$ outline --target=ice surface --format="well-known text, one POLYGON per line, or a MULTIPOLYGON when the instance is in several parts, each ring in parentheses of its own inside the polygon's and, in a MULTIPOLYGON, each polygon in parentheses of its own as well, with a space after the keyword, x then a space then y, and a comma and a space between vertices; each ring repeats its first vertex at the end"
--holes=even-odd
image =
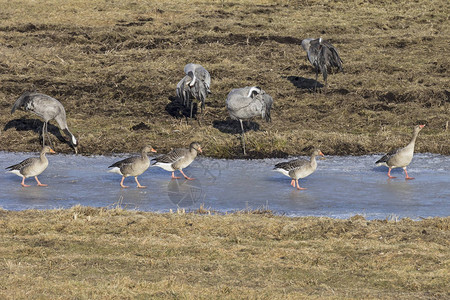
MULTIPOLYGON (((33 187, 23 188, 20 184, 21 178, 9 173, 4 174, 0 184, 0 207, 11 210, 59 208, 67 208, 78 204, 97 207, 110 207, 119 205, 128 209, 162 212, 184 208, 188 210, 195 210, 201 206, 223 212, 251 209, 267 208, 277 213, 292 216, 325 216, 337 218, 346 218, 359 213, 369 219, 399 218, 408 217, 415 219, 422 217, 450 216, 450 157, 434 154, 416 154, 407 172, 416 180, 405 181, 402 169, 396 169, 391 172, 397 179, 387 179, 387 167, 376 167, 374 163, 382 155, 354 156, 328 156, 323 160, 319 159, 317 171, 308 177, 300 181, 300 186, 308 189, 299 191, 290 186, 290 178, 272 170, 274 165, 285 159, 245 160, 219 160, 198 157, 192 165, 183 170, 189 176, 197 179, 193 181, 187 181, 183 179, 171 180, 171 173, 153 166, 139 177, 140 184, 147 185, 147 189, 137 189, 134 178, 125 178, 125 184, 131 187, 123 190, 119 185, 121 177, 113 173, 108 173, 108 165, 129 155, 122 155, 111 157, 99 156, 49 155, 49 168, 38 177, 42 183, 48 184, 48 187, 37 187, 34 179, 30 178, 25 181, 33 187)), ((16 153, 0 152, 3 168, 29 157, 29 153, 16 153)))

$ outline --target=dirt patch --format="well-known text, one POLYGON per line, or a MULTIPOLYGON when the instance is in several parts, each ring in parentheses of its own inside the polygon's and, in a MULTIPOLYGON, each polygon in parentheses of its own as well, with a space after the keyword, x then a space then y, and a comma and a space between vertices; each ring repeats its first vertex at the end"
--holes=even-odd
POLYGON ((218 42, 224 45, 236 45, 241 44, 256 46, 254 45, 259 45, 264 42, 273 41, 280 44, 293 44, 300 45, 302 40, 294 37, 284 36, 256 36, 255 34, 249 35, 235 34, 231 33, 225 36, 205 36, 197 38, 196 42, 200 44, 206 44, 211 43, 218 42))
MULTIPOLYGON (((51 15, 37 3, 29 8, 27 14, 19 15, 21 8, 12 3, 0 13, 6 16, 0 28, 3 40, 0 49, 5 58, 0 64, 0 122, 14 126, 1 132, 1 150, 32 151, 39 147, 38 122, 31 121, 23 131, 19 120, 37 120, 37 116, 24 112, 10 115, 11 105, 23 92, 29 90, 45 93, 60 100, 66 108, 69 128, 79 140, 83 154, 137 151, 142 140, 158 140, 158 149, 169 149, 187 145, 193 140, 206 140, 205 155, 213 157, 243 158, 239 135, 239 126, 230 121, 225 106, 226 95, 234 88, 258 85, 273 97, 272 123, 266 123, 260 118, 253 118, 246 130, 249 140, 248 158, 309 154, 307 148, 319 145, 325 154, 355 154, 379 153, 405 144, 398 136, 409 136, 413 125, 423 121, 426 125, 415 151, 450 154, 450 148, 445 146, 450 136, 450 130, 446 129, 450 108, 447 49, 448 40, 443 23, 447 16, 441 13, 440 4, 421 1, 405 18, 402 5, 384 2, 382 6, 393 14, 389 20, 378 18, 379 2, 360 5, 338 2, 291 1, 283 5, 259 5, 246 0, 214 5, 205 2, 181 7, 178 2, 168 0, 149 6, 142 3, 119 0, 113 5, 105 4, 100 6, 90 3, 76 8, 65 3, 59 5, 66 13, 59 16, 51 15), (205 113, 199 114, 196 101, 193 121, 187 118, 190 112, 174 99, 176 84, 184 76, 183 67, 187 62, 198 62, 208 69, 212 77, 211 88, 212 94, 207 97, 205 113), (329 74, 326 95, 322 75, 315 79, 315 72, 301 46, 301 39, 320 35, 336 46, 344 62, 344 72, 329 74)), ((63 142, 58 147, 58 152, 73 153, 63 142)))

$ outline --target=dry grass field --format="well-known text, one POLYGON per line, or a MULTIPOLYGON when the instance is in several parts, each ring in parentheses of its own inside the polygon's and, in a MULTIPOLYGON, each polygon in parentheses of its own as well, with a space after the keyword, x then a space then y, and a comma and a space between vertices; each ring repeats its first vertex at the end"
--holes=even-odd
MULTIPOLYGON (((413 124, 427 123, 417 142, 417 151, 450 154, 448 122, 450 118, 449 67, 448 46, 450 42, 448 1, 439 0, 395 1, 252 1, 248 0, 222 1, 136 1, 122 0, 90 1, 80 0, 8 1, 0 0, 0 121, 2 125, 0 150, 15 151, 35 151, 39 149, 39 131, 43 122, 33 114, 22 112, 10 113, 12 104, 25 90, 43 92, 58 99, 66 106, 69 128, 79 138, 81 154, 107 154, 117 152, 135 152, 147 141, 161 152, 198 140, 204 143, 205 156, 231 158, 242 157, 237 121, 230 121, 225 106, 226 95, 232 88, 254 85, 260 86, 274 98, 273 123, 267 123, 259 118, 254 119, 247 133, 248 158, 309 154, 311 147, 320 147, 325 154, 362 154, 383 152, 405 144, 410 139, 413 124), (195 121, 186 122, 185 113, 175 97, 175 85, 184 76, 183 67, 188 62, 200 63, 211 72, 212 80, 212 95, 207 99, 205 115, 199 116, 202 125, 195 121), (313 95, 314 73, 300 44, 303 38, 320 36, 331 41, 338 49, 344 62, 344 73, 329 75, 329 93, 313 95)), ((67 143, 57 142, 55 151, 66 153, 72 152, 67 143)), ((53 122, 49 128, 56 142, 58 129, 53 122)))
MULTIPOLYGON (((313 147, 319 147, 327 155, 356 155, 382 152, 408 143, 414 124, 427 124, 417 140, 416 151, 450 155, 450 92, 448 47, 450 43, 449 17, 450 3, 442 0, 390 1, 235 0, 197 1, 162 0, 158 1, 106 0, 34 1, 0 0, 0 151, 38 151, 40 147, 39 131, 43 123, 37 116, 21 111, 10 114, 12 104, 24 91, 36 91, 58 98, 66 108, 69 128, 79 139, 81 155, 135 152, 148 142, 161 153, 197 140, 203 143, 204 156, 225 158, 243 158, 237 121, 230 121, 225 106, 226 95, 233 88, 258 85, 275 99, 271 124, 255 117, 247 131, 247 158, 278 157, 308 154, 313 147), (206 111, 195 120, 187 120, 185 111, 175 97, 175 85, 184 76, 183 67, 188 62, 200 63, 212 74, 212 93, 206 102, 206 111), (321 36, 337 46, 344 63, 344 73, 330 74, 328 94, 311 93, 315 75, 300 44, 303 38, 321 36)), ((201 209, 196 213, 164 214, 101 208, 76 207, 66 210, 0 211, 0 299, 275 299, 450 299, 448 287, 450 264, 450 217, 419 220, 366 220, 358 215, 345 221, 322 218, 289 218, 262 211, 215 215, 201 209)), ((58 153, 73 153, 52 120, 49 129, 58 153)))
POLYGON ((266 212, 261 214, 237 213, 229 215, 187 214, 158 214, 117 209, 100 209, 85 207, 76 207, 67 210, 29 211, 14 212, 0 211, 0 299, 303 299, 449 299, 448 283, 450 266, 450 218, 437 218, 414 221, 408 219, 367 221, 361 215, 345 220, 336 220, 325 218, 293 218, 274 216, 266 212))

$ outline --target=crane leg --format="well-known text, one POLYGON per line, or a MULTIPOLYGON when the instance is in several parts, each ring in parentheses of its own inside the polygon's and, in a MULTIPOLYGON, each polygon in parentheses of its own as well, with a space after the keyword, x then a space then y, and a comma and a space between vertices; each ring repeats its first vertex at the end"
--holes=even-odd
MULTIPOLYGON (((46 122, 44 123, 43 132, 45 127, 45 133, 47 136, 47 138, 49 142, 51 147, 54 148, 52 141, 48 133, 48 122, 46 122)), ((45 142, 43 142, 43 146, 45 146, 45 142)), ((43 137, 43 140, 45 140, 45 137, 43 137)))
POLYGON ((242 133, 241 139, 243 148, 243 152, 245 156, 246 155, 245 142, 245 135, 244 131, 243 124, 242 120, 239 120, 240 122, 242 133))
POLYGON ((190 117, 192 120, 193 111, 193 107, 194 101, 191 101, 190 110, 190 117))
POLYGON ((45 132, 46 122, 43 123, 42 132, 42 138, 43 142, 42 146, 45 146, 45 132))
POLYGON ((317 86, 318 80, 317 82, 318 78, 318 69, 316 66, 316 75, 315 79, 314 92, 315 94, 317 91, 317 86))

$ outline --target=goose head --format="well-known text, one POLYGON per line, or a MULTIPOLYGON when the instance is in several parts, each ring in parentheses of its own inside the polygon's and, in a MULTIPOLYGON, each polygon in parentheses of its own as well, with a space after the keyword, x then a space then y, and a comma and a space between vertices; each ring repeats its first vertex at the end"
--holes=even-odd
POLYGON ((190 145, 190 149, 193 149, 201 153, 202 153, 201 144, 198 142, 192 142, 190 145))
POLYGON ((319 155, 323 157, 324 157, 324 154, 320 151, 322 150, 317 149, 315 150, 314 150, 312 155, 314 156, 318 156, 319 155))
POLYGON ((148 153, 149 152, 155 152, 155 153, 157 152, 154 148, 149 145, 147 145, 143 147, 142 152, 148 153))
POLYGON ((44 146, 41 151, 42 154, 51 153, 57 153, 49 146, 44 146))

